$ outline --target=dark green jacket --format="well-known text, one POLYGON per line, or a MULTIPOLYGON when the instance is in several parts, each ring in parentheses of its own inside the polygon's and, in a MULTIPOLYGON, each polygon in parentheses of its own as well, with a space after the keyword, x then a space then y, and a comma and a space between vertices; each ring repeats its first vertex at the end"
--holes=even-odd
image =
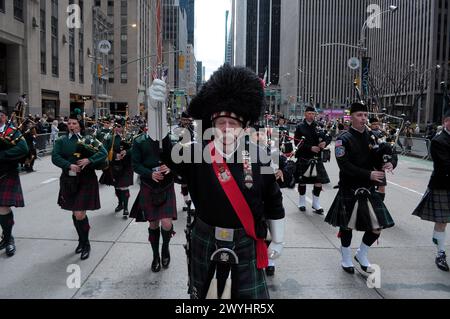
MULTIPOLYGON (((115 157, 115 155, 121 152, 121 139, 120 135, 116 134, 114 139, 113 156, 114 154, 113 160, 115 157)), ((113 137, 111 134, 104 142, 104 146, 108 154, 110 154, 109 153, 111 149, 113 137)), ((131 147, 130 149, 127 150, 127 157, 131 157, 132 151, 131 147)))
MULTIPOLYGON (((68 135, 60 138, 56 141, 53 149, 52 156, 52 160, 53 164, 59 167, 64 170, 70 170, 70 165, 81 159, 74 154, 77 153, 77 139, 74 135, 70 140, 68 135)), ((105 161, 107 156, 107 152, 103 145, 96 154, 89 158, 90 162, 88 168, 94 169, 98 165, 105 161)))
POLYGON ((4 150, 0 150, 0 173, 10 172, 13 171, 17 171, 18 163, 19 160, 27 156, 29 152, 29 149, 25 140, 21 135, 21 133, 15 130, 10 138, 13 139, 18 139, 15 145, 4 150))

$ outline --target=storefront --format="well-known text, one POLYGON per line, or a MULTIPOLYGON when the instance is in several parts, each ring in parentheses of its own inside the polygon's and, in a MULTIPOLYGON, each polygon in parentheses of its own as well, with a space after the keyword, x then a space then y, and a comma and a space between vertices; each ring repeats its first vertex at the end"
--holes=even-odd
POLYGON ((55 119, 59 117, 60 111, 60 103, 59 92, 54 91, 42 90, 42 115, 46 114, 49 118, 51 118, 55 119))

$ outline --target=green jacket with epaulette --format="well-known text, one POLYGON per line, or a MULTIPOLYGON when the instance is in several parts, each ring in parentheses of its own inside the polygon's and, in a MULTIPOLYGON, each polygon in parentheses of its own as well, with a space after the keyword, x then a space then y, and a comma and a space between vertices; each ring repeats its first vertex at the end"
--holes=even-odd
POLYGON ((11 172, 17 172, 18 166, 19 161, 27 156, 29 152, 29 149, 25 139, 19 131, 15 130, 8 135, 8 138, 13 141, 14 141, 15 145, 4 150, 0 150, 0 173, 11 172))

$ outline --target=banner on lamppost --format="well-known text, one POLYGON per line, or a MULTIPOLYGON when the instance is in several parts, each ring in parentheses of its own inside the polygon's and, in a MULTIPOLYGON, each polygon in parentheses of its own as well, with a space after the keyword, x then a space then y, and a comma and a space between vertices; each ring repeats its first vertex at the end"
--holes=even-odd
POLYGON ((369 57, 363 57, 362 60, 362 64, 361 69, 362 67, 361 74, 362 72, 361 83, 362 95, 365 97, 369 95, 369 80, 370 66, 371 58, 369 57))

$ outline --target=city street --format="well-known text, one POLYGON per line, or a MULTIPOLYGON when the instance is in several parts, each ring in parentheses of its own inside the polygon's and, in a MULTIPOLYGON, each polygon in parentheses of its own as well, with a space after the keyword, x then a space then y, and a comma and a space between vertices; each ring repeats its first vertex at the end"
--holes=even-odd
MULTIPOLYGON (((87 261, 80 261, 79 256, 74 254, 77 238, 69 212, 62 211, 56 203, 58 190, 60 170, 52 165, 50 157, 42 157, 35 165, 36 172, 21 176, 26 206, 22 209, 15 209, 16 224, 13 232, 16 238, 17 252, 13 258, 7 258, 3 250, 0 254, 0 298, 123 298, 127 299, 162 298, 187 299, 187 272, 184 248, 186 213, 182 211, 182 198, 177 184, 179 220, 175 223, 176 234, 171 243, 172 261, 169 268, 158 273, 151 273, 150 266, 152 258, 150 245, 147 241, 147 224, 123 219, 121 213, 114 213, 116 202, 113 189, 102 186, 100 190, 102 210, 90 213, 92 255, 87 261), (81 272, 81 288, 69 288, 66 282, 71 273, 67 268, 73 264, 79 265, 81 272)), ((298 195, 296 190, 283 190, 287 218, 286 229, 286 245, 282 256, 277 262, 275 276, 268 279, 271 298, 305 299, 312 298, 342 298, 346 299, 369 298, 450 298, 450 274, 437 269, 434 263, 435 248, 431 240, 433 224, 418 219, 411 214, 426 188, 432 169, 432 163, 413 158, 401 157, 395 175, 389 175, 386 202, 396 223, 395 227, 385 231, 369 253, 370 263, 379 265, 381 270, 381 288, 371 289, 366 286, 366 278, 358 267, 355 275, 350 275, 341 270, 338 231, 324 222, 324 217, 311 212, 311 187, 307 190, 309 204, 306 213, 301 213, 297 208, 298 195)), ((333 187, 338 182, 338 169, 333 155, 332 163, 325 164, 332 182, 323 189, 321 204, 327 212, 337 191, 333 187)), ((362 233, 354 233, 352 247, 357 248, 361 241, 362 233)), ((139 189, 136 184, 131 190, 130 209, 139 189)))

